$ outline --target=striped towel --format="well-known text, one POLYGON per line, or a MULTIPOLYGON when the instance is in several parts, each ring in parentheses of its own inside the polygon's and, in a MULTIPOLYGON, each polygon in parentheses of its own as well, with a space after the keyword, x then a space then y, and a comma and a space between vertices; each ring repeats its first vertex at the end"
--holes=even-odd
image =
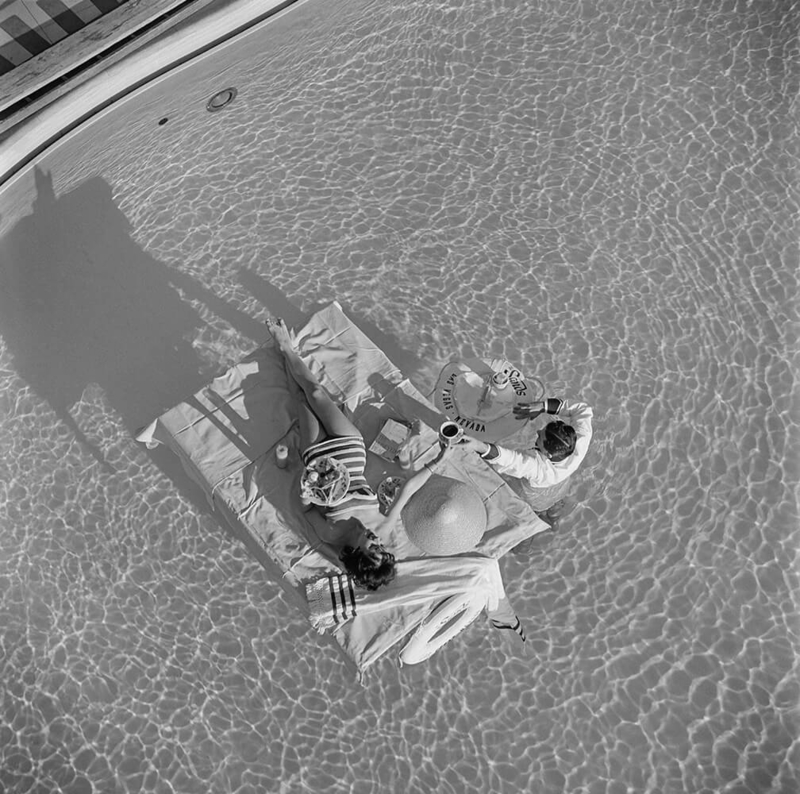
POLYGON ((434 604, 449 596, 467 593, 480 593, 486 600, 486 611, 493 626, 500 629, 511 629, 525 642, 525 635, 520 622, 505 593, 497 560, 478 554, 451 557, 402 560, 397 563, 397 576, 393 581, 376 591, 369 591, 355 586, 351 577, 344 573, 326 576, 306 584, 306 594, 310 610, 309 620, 320 633, 335 628, 357 617, 369 627, 369 617, 390 608, 434 604))
POLYGON ((306 586, 306 594, 313 618, 326 623, 331 621, 336 625, 346 622, 357 615, 354 585, 352 577, 346 573, 322 578, 311 583, 306 586))
MULTIPOLYGON (((306 595, 310 607, 312 622, 322 632, 322 625, 335 626, 347 622, 358 614, 357 610, 355 586, 352 577, 346 573, 321 578, 306 585, 306 595)), ((522 643, 526 642, 526 636, 520 620, 513 612, 507 598, 502 598, 494 611, 489 609, 489 616, 492 626, 497 629, 514 631, 521 639, 522 643)))

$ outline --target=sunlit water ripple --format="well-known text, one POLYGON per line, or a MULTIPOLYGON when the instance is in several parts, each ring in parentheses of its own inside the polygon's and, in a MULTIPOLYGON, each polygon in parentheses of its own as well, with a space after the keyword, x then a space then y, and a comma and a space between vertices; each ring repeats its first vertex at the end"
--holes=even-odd
POLYGON ((797 596, 797 405, 794 399, 797 279, 797 3, 706 2, 526 3, 479 0, 438 3, 339 0, 306 5, 258 33, 141 92, 47 154, 3 194, 0 251, 0 468, 0 788, 10 792, 452 792, 564 794, 797 794, 800 763, 797 596), (504 355, 544 380, 552 393, 583 397, 596 408, 596 440, 575 484, 579 504, 556 536, 527 559, 502 560, 507 589, 529 633, 524 650, 478 624, 418 669, 380 662, 361 688, 329 642, 317 636, 240 545, 225 532, 167 458, 150 458, 130 434, 265 338, 260 320, 275 311, 294 321, 335 297, 425 390, 451 355, 504 355), (210 115, 206 98, 228 85, 240 91, 231 107, 210 115))

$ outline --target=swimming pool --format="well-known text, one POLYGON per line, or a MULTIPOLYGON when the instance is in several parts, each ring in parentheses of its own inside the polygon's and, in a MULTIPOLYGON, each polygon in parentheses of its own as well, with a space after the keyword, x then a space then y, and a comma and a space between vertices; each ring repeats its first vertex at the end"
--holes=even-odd
POLYGON ((309 2, 138 90, 44 151, 5 187, 0 203, 0 432, 3 442, 0 519, 1 782, 9 791, 296 792, 698 793, 795 792, 798 764, 797 574, 797 407, 794 397, 797 255, 796 5, 655 3, 371 2, 309 2), (425 391, 453 355, 502 355, 545 381, 553 393, 585 398, 596 409, 595 441, 576 484, 581 503, 552 542, 529 560, 503 559, 504 581, 529 635, 525 654, 476 625, 417 670, 381 663, 360 689, 339 658, 211 516, 169 460, 149 457, 130 434, 267 337, 260 320, 278 312, 292 324, 334 296, 425 391), (229 86, 238 94, 226 109, 209 113, 206 101, 229 86))

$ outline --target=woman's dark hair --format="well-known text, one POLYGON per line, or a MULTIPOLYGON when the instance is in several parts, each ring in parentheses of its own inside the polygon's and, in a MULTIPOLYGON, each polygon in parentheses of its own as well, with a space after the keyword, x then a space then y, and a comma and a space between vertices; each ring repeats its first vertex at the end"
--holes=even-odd
POLYGON ((351 575, 357 585, 371 591, 376 590, 394 579, 396 574, 394 555, 387 551, 382 551, 380 561, 376 562, 374 557, 370 556, 361 549, 347 546, 342 551, 339 558, 347 573, 351 575))
POLYGON ((556 420, 547 424, 544 429, 545 433, 542 446, 552 462, 558 462, 563 460, 569 456, 574 450, 577 438, 574 428, 560 420, 556 420))

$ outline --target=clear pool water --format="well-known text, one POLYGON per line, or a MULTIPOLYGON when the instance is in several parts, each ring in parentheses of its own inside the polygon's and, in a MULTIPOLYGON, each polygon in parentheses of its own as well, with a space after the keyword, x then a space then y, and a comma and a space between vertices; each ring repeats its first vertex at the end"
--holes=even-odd
POLYGON ((315 1, 128 97, 39 157, 0 197, 0 791, 88 793, 431 792, 513 794, 796 794, 799 761, 796 311, 798 266, 797 3, 456 0, 441 2, 315 1), (596 440, 575 484, 579 505, 552 541, 527 560, 503 559, 504 578, 529 635, 524 650, 477 624, 421 667, 400 669, 386 659, 359 686, 331 643, 317 636, 238 543, 215 521, 168 457, 152 457, 133 442, 131 433, 267 337, 260 322, 272 312, 297 325, 314 307, 335 297, 424 389, 454 355, 503 355, 544 380, 552 393, 584 398, 596 408, 596 440), (227 86, 239 89, 231 106, 209 114, 206 100, 227 86))

